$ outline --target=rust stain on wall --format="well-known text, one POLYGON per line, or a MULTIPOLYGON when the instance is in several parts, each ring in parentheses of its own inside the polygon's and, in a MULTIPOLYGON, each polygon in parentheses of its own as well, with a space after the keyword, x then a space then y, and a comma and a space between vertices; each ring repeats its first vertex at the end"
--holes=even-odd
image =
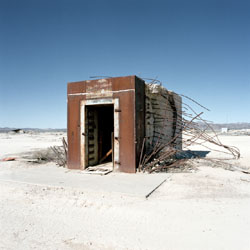
POLYGON ((112 82, 106 79, 102 79, 94 82, 90 82, 90 83, 86 85, 86 93, 88 94, 88 98, 97 98, 108 97, 112 97, 113 93, 112 92, 112 82))

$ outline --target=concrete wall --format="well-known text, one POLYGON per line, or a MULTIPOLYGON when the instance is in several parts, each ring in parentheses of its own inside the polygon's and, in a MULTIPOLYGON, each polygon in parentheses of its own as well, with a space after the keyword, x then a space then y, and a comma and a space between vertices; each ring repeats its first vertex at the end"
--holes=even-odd
POLYGON ((156 143, 166 144, 170 142, 173 138, 179 135, 173 142, 170 146, 173 146, 179 150, 183 149, 182 148, 182 138, 181 134, 182 122, 182 100, 180 96, 173 92, 169 91, 163 87, 157 84, 146 84, 145 87, 145 120, 146 142, 146 151, 151 151, 156 143))

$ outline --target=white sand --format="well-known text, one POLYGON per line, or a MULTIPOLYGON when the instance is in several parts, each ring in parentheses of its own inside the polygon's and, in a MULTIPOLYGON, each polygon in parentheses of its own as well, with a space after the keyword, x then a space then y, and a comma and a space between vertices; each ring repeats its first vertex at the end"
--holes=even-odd
MULTIPOLYGON (((134 196, 116 192, 110 192, 103 190, 90 191, 80 187, 39 185, 22 183, 17 181, 0 181, 0 249, 102 249, 106 250, 117 249, 178 249, 182 250, 219 249, 231 250, 240 249, 250 249, 250 175, 229 171, 219 168, 206 167, 203 162, 196 173, 169 173, 167 181, 147 199, 142 196, 134 196)), ((23 151, 29 151, 35 148, 45 148, 52 145, 59 145, 62 135, 48 133, 35 136, 25 135, 12 135, 9 140, 7 134, 0 134, 0 157, 16 155, 23 151)), ((241 148, 243 159, 234 164, 242 164, 246 167, 250 167, 250 136, 224 136, 222 140, 241 148)), ((28 165, 16 162, 0 162, 0 173, 6 173, 10 175, 35 168, 41 168, 37 165, 28 165)), ((50 175, 50 169, 58 169, 58 173, 63 171, 51 163, 46 174, 50 175)), ((136 178, 131 175, 131 185, 136 191, 136 178)), ((70 174, 65 171, 64 175, 70 174)))

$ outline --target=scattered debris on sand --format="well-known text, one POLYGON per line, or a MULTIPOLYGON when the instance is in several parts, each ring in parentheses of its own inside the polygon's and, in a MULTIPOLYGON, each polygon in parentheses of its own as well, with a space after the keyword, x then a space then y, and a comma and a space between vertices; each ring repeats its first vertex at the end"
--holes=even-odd
POLYGON ((64 137, 63 137, 61 146, 51 146, 47 148, 43 149, 38 149, 31 152, 25 152, 21 154, 20 161, 24 161, 26 162, 33 163, 42 164, 50 162, 54 162, 59 166, 66 167, 67 163, 67 143, 64 137))
POLYGON ((60 146, 54 146, 50 148, 54 153, 55 157, 54 161, 60 166, 66 167, 67 163, 68 146, 68 145, 64 137, 63 136, 62 143, 64 145, 60 146))
POLYGON ((11 131, 11 132, 18 133, 23 133, 25 132, 21 129, 14 129, 12 130, 11 131))
POLYGON ((14 157, 7 157, 0 160, 1 161, 15 161, 17 159, 14 157))

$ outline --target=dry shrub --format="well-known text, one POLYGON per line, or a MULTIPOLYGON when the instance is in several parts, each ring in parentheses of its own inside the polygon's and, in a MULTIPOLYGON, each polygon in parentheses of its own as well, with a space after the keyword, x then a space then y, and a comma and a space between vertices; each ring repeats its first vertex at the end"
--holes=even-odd
POLYGON ((66 167, 67 163, 67 150, 68 146, 66 141, 64 137, 62 140, 62 146, 56 146, 50 147, 46 149, 34 152, 32 156, 32 159, 35 159, 35 162, 38 163, 56 162, 57 164, 57 165, 61 166, 66 167))

